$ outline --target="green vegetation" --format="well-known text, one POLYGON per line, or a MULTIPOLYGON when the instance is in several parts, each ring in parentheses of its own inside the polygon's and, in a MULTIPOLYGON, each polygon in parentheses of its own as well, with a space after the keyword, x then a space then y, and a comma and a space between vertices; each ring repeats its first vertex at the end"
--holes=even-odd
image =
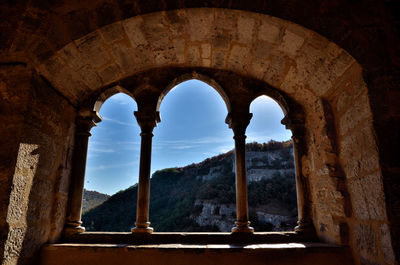
POLYGON ((82 211, 85 212, 101 204, 105 201, 110 197, 109 195, 100 193, 96 191, 92 191, 84 189, 84 196, 82 208, 82 211))
MULTIPOLYGON (((198 164, 194 164, 181 168, 171 168, 158 171, 154 173, 151 180, 150 217, 151 224, 155 231, 220 231, 216 225, 206 225, 200 226, 193 218, 202 214, 203 206, 195 203, 197 201, 211 201, 218 205, 235 205, 235 175, 232 171, 233 165, 233 151, 224 154, 207 159, 198 164), (214 177, 206 181, 202 180, 202 176, 209 174, 210 169, 218 166, 222 170, 217 170, 214 177)), ((264 178, 259 181, 253 181, 248 184, 249 205, 249 214, 252 225, 258 231, 269 231, 274 228, 273 224, 258 219, 256 210, 268 209, 270 202, 278 202, 278 210, 295 215, 297 207, 294 172, 290 170, 281 175, 278 170, 272 177, 264 178)), ((129 231, 134 225, 136 216, 137 184, 112 196, 102 204, 83 214, 83 222, 88 231, 129 231)), ((246 147, 247 151, 262 152, 259 159, 266 163, 268 169, 290 169, 293 164, 293 158, 291 152, 291 142, 278 142, 272 141, 267 144, 250 143, 246 147), (270 151, 279 152, 279 156, 275 155, 275 159, 267 159, 264 153, 270 151)), ((212 215, 219 215, 220 207, 216 207, 212 215)), ((221 215, 222 220, 235 217, 221 215)))

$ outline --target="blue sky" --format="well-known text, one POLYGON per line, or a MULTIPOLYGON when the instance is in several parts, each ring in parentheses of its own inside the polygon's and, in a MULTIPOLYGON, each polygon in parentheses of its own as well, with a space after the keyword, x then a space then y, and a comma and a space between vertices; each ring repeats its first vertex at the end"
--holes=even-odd
MULTIPOLYGON (((224 153, 234 148, 232 131, 225 122, 227 111, 225 104, 220 96, 212 87, 198 80, 190 80, 180 84, 170 91, 164 99, 160 108, 161 122, 154 130, 152 154, 152 172, 163 168, 184 166, 193 163, 198 163, 209 157, 224 153)), ((85 180, 85 188, 109 194, 113 194, 138 182, 140 143, 140 129, 133 114, 137 107, 133 99, 126 95, 121 93, 109 98, 99 111, 104 120, 92 129, 89 144, 88 156, 85 180)), ((266 142, 272 139, 280 141, 290 139, 292 133, 279 123, 283 117, 283 113, 278 104, 270 98, 263 96, 254 100, 250 107, 253 117, 247 129, 247 142, 266 142)))

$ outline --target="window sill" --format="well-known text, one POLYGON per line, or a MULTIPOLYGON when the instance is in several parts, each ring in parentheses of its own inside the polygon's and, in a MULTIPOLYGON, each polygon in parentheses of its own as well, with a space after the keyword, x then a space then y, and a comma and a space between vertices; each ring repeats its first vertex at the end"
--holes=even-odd
POLYGON ((256 232, 252 234, 242 233, 210 232, 155 232, 151 234, 137 234, 129 232, 85 232, 79 234, 71 235, 62 239, 62 243, 114 244, 183 244, 260 244, 281 243, 304 242, 317 242, 317 239, 312 235, 308 235, 304 233, 290 232, 256 232))

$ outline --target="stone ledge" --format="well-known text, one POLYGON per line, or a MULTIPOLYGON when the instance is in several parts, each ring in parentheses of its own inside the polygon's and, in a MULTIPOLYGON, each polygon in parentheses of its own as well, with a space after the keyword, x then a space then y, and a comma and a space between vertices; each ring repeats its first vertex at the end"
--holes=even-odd
POLYGON ((164 264, 162 265, 207 264, 213 265, 222 264, 260 264, 283 265, 287 264, 306 265, 312 264, 331 265, 348 265, 352 264, 351 254, 347 248, 335 246, 330 244, 311 242, 296 243, 254 244, 148 244, 142 245, 120 244, 87 244, 67 243, 46 245, 42 248, 41 257, 41 265, 66 265, 79 264, 83 265, 106 264, 117 264, 121 265, 130 264, 164 264))
POLYGON ((306 242, 316 242, 316 238, 312 235, 293 232, 257 232, 252 234, 228 233, 184 232, 155 232, 151 234, 138 234, 127 232, 84 232, 86 233, 77 234, 69 236, 63 239, 61 243, 75 243, 98 244, 211 244, 254 244, 277 243, 306 242))

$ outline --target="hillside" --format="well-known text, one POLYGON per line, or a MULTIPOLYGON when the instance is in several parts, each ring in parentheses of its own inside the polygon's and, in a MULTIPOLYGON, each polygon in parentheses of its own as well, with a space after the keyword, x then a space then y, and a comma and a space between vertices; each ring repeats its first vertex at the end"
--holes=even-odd
POLYGON ((84 189, 83 201, 82 208, 83 213, 101 204, 105 201, 111 196, 106 194, 105 194, 97 192, 98 191, 92 191, 84 189))
MULTIPOLYGON (((171 168, 158 171, 154 173, 151 180, 150 219, 152 227, 157 231, 230 231, 236 218, 235 201, 234 153, 231 151, 208 159, 200 163, 191 165, 181 168, 171 168)), ((291 142, 279 142, 271 141, 266 144, 251 143, 246 145, 246 153, 248 178, 249 210, 250 220, 257 231, 288 230, 293 229, 297 216, 297 210, 296 193, 291 142)), ((136 215, 137 185, 135 185, 112 196, 102 204, 83 215, 83 222, 88 231, 129 231, 134 224, 136 215)))

